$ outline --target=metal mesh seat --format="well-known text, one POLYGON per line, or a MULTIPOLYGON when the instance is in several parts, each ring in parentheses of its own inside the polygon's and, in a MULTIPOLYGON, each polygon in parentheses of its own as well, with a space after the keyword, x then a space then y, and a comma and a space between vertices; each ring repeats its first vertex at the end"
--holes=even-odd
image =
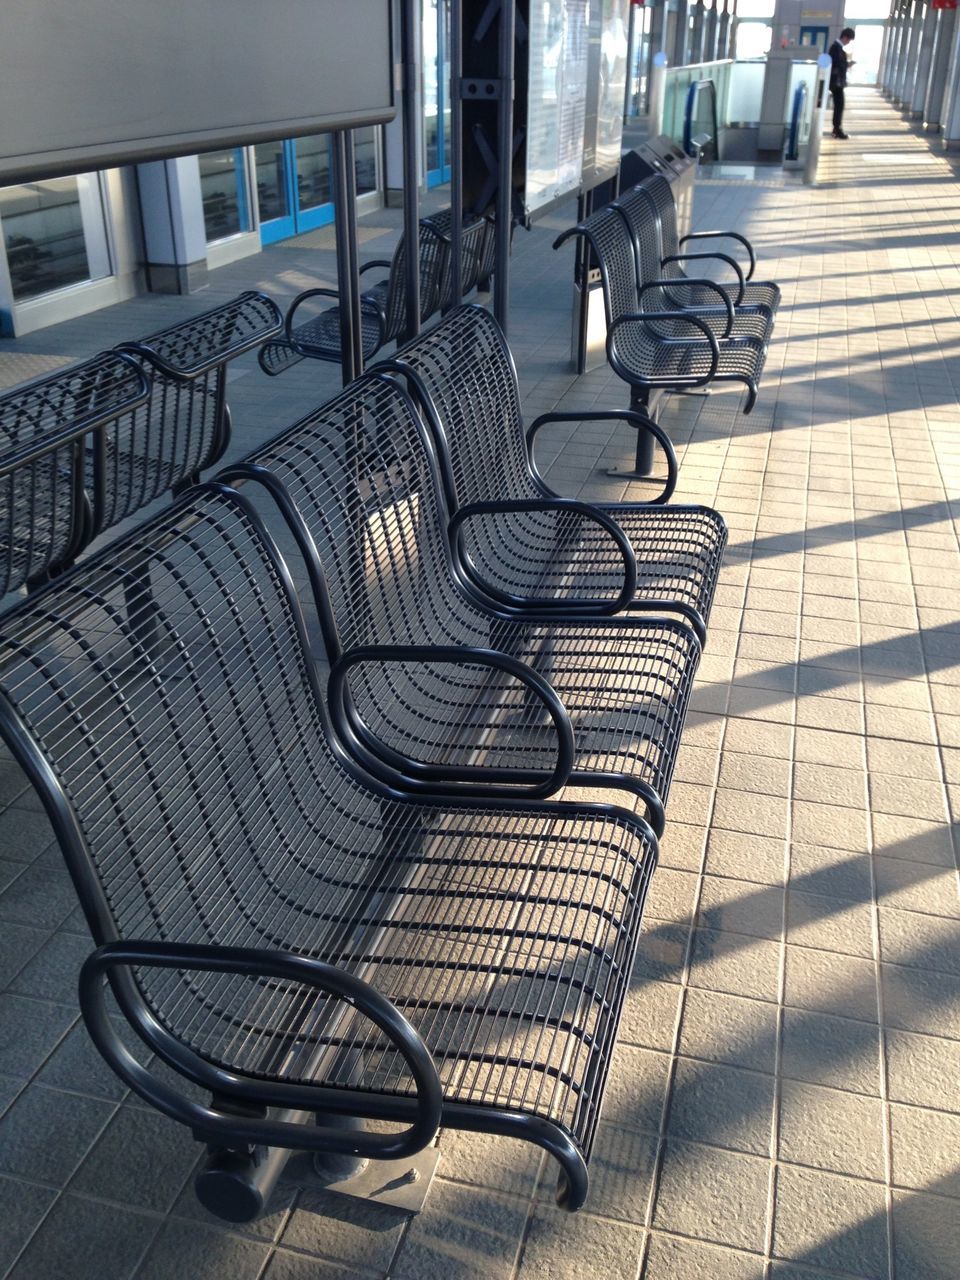
MULTIPOLYGON (((449 506, 456 511, 479 503, 494 507, 464 520, 459 544, 468 574, 472 570, 478 583, 505 603, 520 598, 561 601, 575 609, 578 599, 589 598, 593 609, 615 606, 624 583, 624 562, 608 530, 575 505, 563 505, 533 467, 525 438, 517 376, 509 349, 496 319, 480 307, 464 306, 402 349, 389 366, 407 375, 434 437, 449 506), (536 510, 517 510, 517 500, 539 504, 536 510)), ((726 527, 721 515, 705 506, 593 503, 625 532, 636 558, 637 586, 630 606, 683 614, 703 640, 726 540, 726 527)), ((530 449, 541 427, 574 415, 545 414, 531 426, 530 449)))
POLYGON ((92 514, 83 483, 85 439, 95 432, 108 431, 119 418, 128 418, 146 402, 151 388, 145 375, 130 358, 108 351, 92 359, 14 389, 0 396, 0 595, 39 581, 70 564, 91 534, 92 514))
MULTIPOLYGON (((487 219, 474 215, 464 214, 461 223, 462 258, 461 267, 461 296, 465 295, 478 286, 492 271, 493 263, 487 264, 486 253, 489 237, 487 219)), ((451 257, 448 251, 441 281, 440 294, 440 310, 445 313, 453 303, 451 257)), ((452 234, 452 211, 448 208, 421 220, 432 227, 449 242, 452 234)))
MULTIPOLYGON (((283 339, 266 345, 259 357, 262 370, 273 377, 306 357, 339 363, 342 357, 340 307, 329 308, 298 323, 296 318, 302 308, 321 304, 324 299, 338 299, 338 292, 327 287, 304 290, 291 303, 285 316, 283 339)), ((365 360, 402 333, 406 325, 405 242, 402 236, 390 261, 376 259, 360 267, 361 275, 370 270, 388 270, 387 277, 364 291, 360 297, 363 352, 365 360)), ((439 311, 443 287, 449 288, 449 237, 430 221, 422 220, 419 229, 420 318, 424 321, 439 311)))
POLYGON ((371 374, 225 474, 270 480, 308 560, 322 617, 328 656, 336 671, 348 672, 348 747, 395 785, 436 787, 444 772, 536 787, 548 794, 558 753, 557 727, 544 713, 544 703, 511 672, 477 657, 478 651, 498 651, 545 680, 566 706, 577 738, 571 784, 625 788, 644 799, 654 829, 659 830, 701 645, 686 625, 666 619, 560 619, 548 613, 524 619, 494 608, 458 580, 448 557, 446 513, 428 451, 428 437, 409 396, 391 380, 371 374))
MULTIPOLYGON (((102 481, 94 503, 97 532, 116 523, 163 494, 189 483, 222 456, 231 435, 225 395, 227 363, 280 333, 283 318, 275 303, 263 294, 248 290, 229 302, 135 342, 122 344, 118 347, 149 372, 153 389, 149 402, 137 412, 120 419, 102 437, 102 481)), ((97 485, 96 464, 92 455, 88 463, 88 484, 97 485)))
POLYGON ((84 1013, 100 1049, 125 1080, 204 1139, 239 1152, 252 1142, 324 1149, 328 1131, 259 1116, 255 1107, 286 1105, 408 1121, 415 1087, 397 1044, 395 1015, 381 1030, 366 1018, 372 990, 408 1019, 440 1074, 443 1125, 512 1135, 544 1145, 562 1162, 561 1199, 572 1210, 584 1201, 589 1156, 657 846, 643 821, 609 807, 519 803, 485 805, 402 800, 346 772, 332 750, 300 611, 285 567, 252 509, 234 493, 202 489, 23 605, 8 620, 0 666, 0 732, 41 792, 100 952, 85 967, 81 990, 84 1013), (109 970, 115 995, 139 1037, 215 1097, 209 1108, 132 1076, 110 1019, 103 1016, 93 964, 109 970), (318 961, 358 981, 349 1005, 327 994, 318 961))
POLYGON ((644 309, 653 311, 690 310, 708 323, 716 336, 754 337, 768 343, 773 327, 773 314, 769 307, 754 305, 733 305, 728 290, 708 279, 668 273, 662 266, 658 215, 650 197, 641 188, 633 188, 611 204, 623 218, 633 241, 638 295, 644 309), (672 287, 663 284, 669 278, 672 287))
POLYGON ((743 412, 749 413, 755 403, 767 350, 764 339, 748 335, 717 339, 706 322, 689 309, 641 313, 633 239, 624 220, 613 207, 606 206, 560 236, 553 245, 557 249, 571 236, 583 236, 593 251, 601 273, 608 329, 607 352, 611 367, 640 393, 642 403, 655 390, 680 390, 726 381, 743 382, 749 391, 743 412))
MULTIPOLYGON (((694 240, 737 239, 747 243, 737 232, 697 232, 679 239, 675 205, 669 183, 662 175, 654 174, 643 180, 634 190, 648 200, 657 217, 660 236, 660 254, 664 277, 682 279, 686 276, 680 263, 668 260, 680 256, 686 261, 695 260, 701 256, 685 253, 683 245, 694 240)), ((761 307, 773 315, 779 306, 781 295, 780 287, 774 282, 753 280, 753 252, 750 248, 751 265, 744 277, 743 285, 720 284, 735 306, 746 305, 761 307)), ((695 292, 686 299, 693 306, 710 300, 705 290, 700 296, 695 292)), ((701 257, 714 259, 725 256, 711 253, 701 257)), ((620 196, 618 203, 623 204, 626 197, 620 196)))

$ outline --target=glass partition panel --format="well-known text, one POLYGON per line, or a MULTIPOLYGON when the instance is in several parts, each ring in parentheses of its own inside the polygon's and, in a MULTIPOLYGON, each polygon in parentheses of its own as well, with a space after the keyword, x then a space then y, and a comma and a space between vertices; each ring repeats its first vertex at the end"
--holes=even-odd
MULTIPOLYGON (((0 214, 14 299, 19 301, 38 296, 92 278, 91 263, 88 255, 80 185, 83 180, 94 181, 93 175, 84 175, 82 179, 72 176, 7 187, 0 190, 0 214)), ((109 274, 109 266, 96 272, 98 277, 109 274)))
POLYGON ((757 124, 761 117, 761 105, 766 61, 742 62, 738 61, 732 67, 730 84, 725 114, 727 122, 733 124, 757 124))
POLYGON ((376 139, 376 128, 371 126, 355 130, 354 135, 356 186, 358 195, 377 190, 376 139))
POLYGON ((255 145, 255 157, 258 205, 261 222, 289 216, 291 213, 287 191, 284 144, 281 140, 255 145))

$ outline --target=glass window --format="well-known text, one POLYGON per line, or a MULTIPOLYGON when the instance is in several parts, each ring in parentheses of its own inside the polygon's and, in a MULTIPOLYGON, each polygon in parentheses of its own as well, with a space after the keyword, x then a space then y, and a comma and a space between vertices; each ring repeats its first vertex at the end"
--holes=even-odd
POLYGON ((357 129, 354 133, 356 185, 358 195, 377 190, 376 155, 376 130, 373 126, 357 129))
POLYGON ((774 17, 775 4, 774 0, 737 0, 736 19, 769 18, 774 17))
POLYGON ((285 156, 284 143, 280 141, 256 144, 255 153, 258 207, 261 223, 290 215, 285 173, 285 156))
POLYGON ((14 299, 21 301, 92 278, 87 251, 80 186, 78 177, 64 177, 0 189, 0 215, 14 299))
POLYGON ((296 164, 299 205, 303 210, 331 202, 332 196, 329 138, 323 134, 296 139, 296 164))
POLYGON ((736 49, 735 56, 737 60, 742 60, 766 57, 770 50, 772 41, 772 29, 769 23, 755 22, 738 22, 736 29, 736 49))
POLYGON ((199 155, 200 178, 207 242, 220 240, 251 229, 246 189, 245 168, 242 149, 230 149, 199 155))

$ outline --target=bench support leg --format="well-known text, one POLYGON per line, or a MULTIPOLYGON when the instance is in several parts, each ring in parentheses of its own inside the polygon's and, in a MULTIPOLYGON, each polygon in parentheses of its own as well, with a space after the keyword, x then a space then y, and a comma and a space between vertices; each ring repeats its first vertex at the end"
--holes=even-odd
MULTIPOLYGON (((210 1149, 206 1162, 196 1177, 195 1190, 200 1203, 215 1216, 231 1222, 252 1222, 262 1215, 280 1179, 301 1186, 316 1187, 395 1208, 414 1215, 423 1209, 440 1156, 439 1148, 431 1146, 408 1158, 394 1161, 367 1160, 346 1155, 289 1151, 285 1148, 259 1147, 243 1150, 210 1149)), ((323 1126, 362 1127, 362 1122, 352 1117, 323 1115, 323 1126)), ((309 1112, 287 1111, 276 1118, 293 1123, 313 1124, 316 1118, 309 1112)))
MULTIPOLYGON (((608 468, 605 473, 613 478, 638 480, 650 478, 652 473, 655 448, 655 437, 647 430, 636 430, 635 458, 633 468, 623 467, 608 468)), ((653 401, 655 393, 637 388, 632 388, 630 407, 649 416, 653 416, 653 401)))

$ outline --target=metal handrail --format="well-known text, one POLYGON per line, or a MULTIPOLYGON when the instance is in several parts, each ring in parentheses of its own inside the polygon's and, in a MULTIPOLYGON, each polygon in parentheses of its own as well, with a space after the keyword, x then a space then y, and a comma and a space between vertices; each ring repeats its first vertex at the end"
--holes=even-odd
POLYGON ((805 111, 808 94, 806 82, 801 81, 796 87, 793 98, 785 158, 788 161, 796 161, 799 157, 799 146, 801 122, 805 111))
POLYGON ((713 79, 701 79, 690 84, 688 88, 685 109, 683 135, 683 148, 686 155, 696 158, 703 150, 707 143, 712 141, 718 158, 719 129, 718 124, 716 87, 713 79), (707 140, 699 145, 694 143, 692 132, 697 103, 701 92, 705 92, 710 89, 712 125, 712 133, 707 140))

